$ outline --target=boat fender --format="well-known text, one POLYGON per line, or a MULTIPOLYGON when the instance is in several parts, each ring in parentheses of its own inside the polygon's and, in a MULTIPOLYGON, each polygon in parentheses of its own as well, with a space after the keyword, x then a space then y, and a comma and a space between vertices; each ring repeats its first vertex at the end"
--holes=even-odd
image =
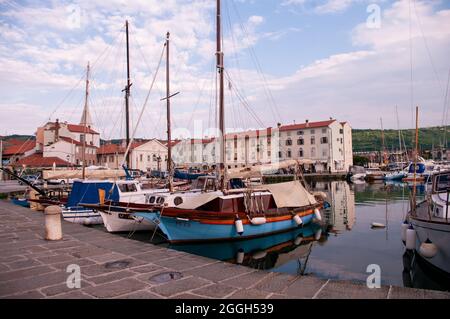
POLYGON ((302 243, 303 239, 304 238, 300 235, 296 237, 294 241, 294 243, 297 247, 298 246, 302 243))
POLYGON ((238 264, 242 264, 244 260, 245 254, 243 249, 239 249, 236 256, 236 263, 238 264))
POLYGON ((317 209, 314 209, 314 214, 315 218, 319 221, 323 220, 322 219, 319 209, 315 208, 317 209))
POLYGON ((410 225, 406 232, 406 249, 411 250, 412 250, 415 248, 416 238, 416 232, 411 225, 410 225))
POLYGON ((315 233, 315 239, 316 241, 320 240, 322 233, 322 228, 319 228, 315 233))
POLYGON ((293 219, 298 226, 302 225, 303 222, 300 216, 299 215, 295 215, 293 218, 293 219))
POLYGON ((420 245, 419 254, 426 258, 432 258, 436 255, 438 250, 437 246, 433 243, 432 243, 430 239, 426 238, 428 239, 420 245))
POLYGON ((255 217, 251 219, 250 218, 250 222, 253 224, 251 225, 261 225, 266 223, 267 221, 265 217, 255 217))
POLYGON ((401 226, 401 239, 403 242, 404 244, 406 241, 406 232, 409 226, 408 222, 405 219, 401 226))
POLYGON ((262 259, 266 257, 267 256, 267 252, 265 251, 259 251, 255 252, 252 256, 252 257, 255 261, 256 260, 262 259))
POLYGON ((374 228, 384 228, 386 227, 385 224, 374 222, 372 222, 371 227, 374 228))
POLYGON ((244 233, 244 229, 242 220, 238 217, 240 216, 236 216, 236 217, 235 223, 236 231, 239 235, 242 235, 244 233))

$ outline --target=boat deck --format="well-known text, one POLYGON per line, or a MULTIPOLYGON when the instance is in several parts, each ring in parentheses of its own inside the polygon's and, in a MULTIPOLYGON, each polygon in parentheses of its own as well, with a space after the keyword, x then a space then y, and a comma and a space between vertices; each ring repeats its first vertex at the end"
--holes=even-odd
POLYGON ((100 229, 86 227, 63 221, 63 240, 53 242, 44 240, 44 216, 40 213, 0 200, 0 298, 172 298, 176 299, 195 298, 263 299, 312 298, 375 298, 379 299, 412 298, 435 298, 450 299, 450 293, 392 286, 383 286, 377 289, 370 289, 363 283, 322 279, 311 275, 299 276, 257 270, 169 249, 163 247, 110 234, 100 229), (81 272, 81 288, 68 288, 66 282, 70 273, 66 272, 67 265, 79 265, 81 272))

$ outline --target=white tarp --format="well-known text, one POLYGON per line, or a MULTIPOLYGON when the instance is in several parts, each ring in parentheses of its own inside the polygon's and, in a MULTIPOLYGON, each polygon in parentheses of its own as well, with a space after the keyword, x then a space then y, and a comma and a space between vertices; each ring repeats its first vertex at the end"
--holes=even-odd
POLYGON ((261 177, 265 173, 269 173, 275 170, 303 164, 312 164, 316 162, 306 159, 301 160, 287 160, 275 163, 258 165, 247 167, 241 168, 227 169, 227 178, 242 178, 261 177))
MULTIPOLYGON (((95 170, 91 169, 85 169, 85 175, 86 179, 115 179, 126 176, 124 170, 102 169, 95 170)), ((82 170, 43 170, 43 178, 51 180, 54 179, 82 179, 82 170)))
POLYGON ((209 192, 207 193, 197 193, 191 196, 182 196, 184 201, 183 203, 177 206, 178 208, 185 209, 195 209, 219 197, 219 194, 216 192, 209 192))
POLYGON ((299 207, 311 205, 316 204, 317 202, 312 194, 308 192, 298 180, 294 181, 286 182, 283 183, 271 184, 262 185, 255 188, 257 190, 267 190, 271 192, 276 204, 278 208, 289 207, 299 207))

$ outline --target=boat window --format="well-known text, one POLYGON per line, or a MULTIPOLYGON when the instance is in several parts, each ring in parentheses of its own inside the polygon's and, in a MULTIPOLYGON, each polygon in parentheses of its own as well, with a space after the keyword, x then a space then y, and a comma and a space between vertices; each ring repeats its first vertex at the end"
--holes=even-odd
POLYGON ((204 189, 205 183, 206 183, 206 179, 204 178, 198 178, 197 181, 196 188, 199 189, 204 189))
POLYGON ((215 185, 214 180, 210 178, 211 179, 207 179, 205 190, 208 191, 214 191, 215 189, 215 185))
POLYGON ((121 192, 136 192, 137 190, 137 188, 135 184, 119 184, 118 186, 121 192))
POLYGON ((174 202, 175 206, 177 206, 183 203, 183 199, 181 197, 177 196, 176 198, 175 196, 174 202))
POLYGON ((163 204, 165 200, 164 197, 158 197, 157 202, 159 204, 163 204))
POLYGON ((149 200, 150 205, 151 204, 155 203, 155 196, 151 196, 149 200))

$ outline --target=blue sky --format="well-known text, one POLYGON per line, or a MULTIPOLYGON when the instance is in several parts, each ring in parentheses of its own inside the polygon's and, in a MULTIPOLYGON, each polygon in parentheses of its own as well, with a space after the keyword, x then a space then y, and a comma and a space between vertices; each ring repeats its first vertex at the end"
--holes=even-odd
MULTIPOLYGON (((286 123, 321 120, 331 117, 348 122, 355 128, 379 128, 381 116, 386 128, 397 128, 395 106, 399 107, 400 127, 412 127, 410 65, 410 51, 413 58, 413 105, 420 105, 420 122, 422 126, 447 124, 444 107, 450 61, 450 2, 442 0, 423 1, 419 0, 381 1, 351 0, 223 0, 224 51, 229 85, 226 92, 227 128, 231 131, 286 123), (366 12, 371 4, 380 9, 379 26, 366 24, 373 11, 366 12), (411 43, 409 29, 411 23, 411 43)), ((81 116, 84 84, 81 80, 88 60, 92 66, 90 106, 95 126, 105 138, 123 136, 123 94, 121 90, 125 84, 124 19, 130 19, 132 82, 132 118, 135 125, 158 64, 166 30, 171 32, 172 46, 171 62, 172 90, 182 92, 172 102, 173 120, 177 135, 208 135, 207 129, 215 126, 214 97, 215 1, 209 0, 125 0, 33 1, 0 0, 0 134, 13 133, 31 134, 49 118, 77 122, 81 116)), ((136 135, 146 137, 164 137, 164 103, 159 101, 164 94, 164 70, 160 69, 136 135)))

